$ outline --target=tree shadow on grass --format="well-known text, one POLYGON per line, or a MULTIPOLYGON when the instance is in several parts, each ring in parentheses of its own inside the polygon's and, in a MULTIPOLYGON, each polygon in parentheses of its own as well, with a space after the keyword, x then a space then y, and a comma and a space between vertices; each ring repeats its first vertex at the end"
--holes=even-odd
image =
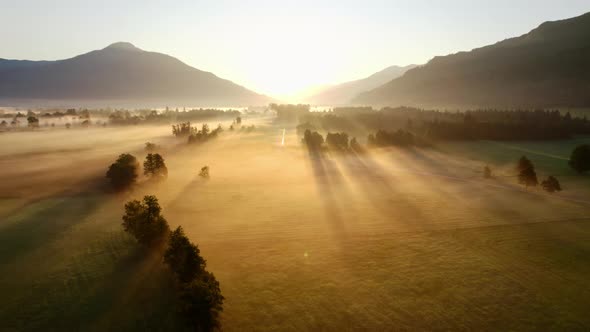
POLYGON ((342 164, 346 167, 349 173, 356 177, 355 182, 362 190, 368 201, 385 217, 390 218, 394 218, 403 225, 413 225, 412 220, 417 220, 422 217, 422 213, 418 207, 408 199, 400 188, 395 186, 396 182, 400 183, 404 180, 399 176, 387 170, 377 163, 369 153, 359 154, 352 152, 341 159, 342 164), (396 206, 392 206, 394 201, 396 206))
POLYGON ((346 226, 343 220, 339 206, 336 190, 344 188, 342 175, 333 162, 327 159, 323 151, 316 149, 312 149, 308 148, 308 153, 309 159, 314 175, 315 180, 322 200, 324 204, 327 219, 330 223, 331 229, 339 240, 346 238, 347 234, 346 226))
POLYGON ((37 249, 41 249, 47 244, 59 238, 59 236, 78 224, 82 222, 100 206, 104 199, 104 195, 94 194, 82 194, 75 196, 64 196, 53 198, 42 199, 26 206, 4 219, 5 226, 0 228, 0 263, 9 264, 24 255, 37 249))

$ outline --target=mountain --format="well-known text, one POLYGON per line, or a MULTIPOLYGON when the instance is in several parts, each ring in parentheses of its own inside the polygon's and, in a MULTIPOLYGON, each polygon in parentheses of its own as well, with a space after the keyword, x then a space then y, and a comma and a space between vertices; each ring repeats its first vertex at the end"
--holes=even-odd
POLYGON ((380 71, 366 78, 347 82, 336 85, 325 87, 315 94, 307 98, 307 101, 314 104, 327 105, 334 105, 349 104, 352 98, 363 92, 371 90, 384 84, 396 78, 401 76, 408 70, 417 66, 415 64, 402 67, 398 66, 391 66, 380 71))
POLYGON ((425 65, 410 70, 403 76, 373 90, 361 94, 354 99, 355 103, 379 106, 390 105, 401 105, 431 107, 554 107, 562 106, 583 107, 590 107, 590 13, 569 19, 543 23, 537 28, 522 36, 505 40, 492 45, 470 51, 434 58, 425 65))
POLYGON ((202 71, 189 66, 175 58, 164 54, 144 51, 129 43, 119 42, 105 48, 64 60, 52 61, 25 61, 0 59, 0 101, 19 103, 29 101, 75 102, 86 101, 101 104, 154 105, 221 106, 241 106, 266 104, 270 99, 253 92, 228 80, 222 79, 209 72, 202 71))

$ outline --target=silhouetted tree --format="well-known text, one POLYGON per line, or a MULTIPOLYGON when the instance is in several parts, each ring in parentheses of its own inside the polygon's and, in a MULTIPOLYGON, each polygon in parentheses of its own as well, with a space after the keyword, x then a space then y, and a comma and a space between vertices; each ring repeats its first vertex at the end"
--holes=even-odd
POLYGON ((148 152, 152 152, 156 151, 159 147, 157 144, 150 142, 146 142, 145 145, 145 151, 148 152))
POLYGON ((324 142, 322 135, 317 132, 312 132, 308 129, 307 129, 304 134, 303 141, 307 146, 310 150, 317 150, 321 148, 324 142))
POLYGON ((110 166, 106 174, 106 176, 111 182, 114 188, 119 190, 127 187, 135 183, 138 173, 139 164, 137 160, 133 155, 129 154, 121 154, 118 158, 115 163, 110 166))
POLYGON ((590 170, 590 144, 583 144, 585 145, 580 145, 575 148, 572 152, 569 161, 569 166, 576 171, 580 173, 585 172, 590 170))
POLYGON ((327 145, 333 148, 340 150, 348 150, 349 146, 349 141, 348 134, 343 132, 341 133, 328 133, 326 137, 326 141, 327 145))
POLYGON ((31 128, 38 128, 39 126, 39 119, 36 117, 32 115, 27 117, 28 126, 31 128))
POLYGON ((519 160, 517 167, 518 175, 518 182, 523 185, 524 185, 528 188, 530 186, 536 186, 538 183, 537 177, 532 163, 529 159, 524 156, 522 156, 519 160))
POLYGON ((142 202, 135 200, 128 202, 125 206, 125 215, 122 217, 124 230, 134 236, 141 245, 148 247, 153 246, 165 240, 165 236, 169 233, 169 227, 167 222, 161 214, 161 208, 155 196, 145 196, 142 202))
POLYGON ((180 311, 189 321, 194 328, 198 331, 214 331, 220 328, 219 316, 223 309, 223 305, 224 297, 222 296, 218 281, 212 273, 205 271, 201 275, 190 282, 181 286, 180 293, 180 311))
POLYGON ((209 171, 209 167, 207 166, 203 166, 205 167, 202 167, 199 173, 199 176, 204 179, 209 179, 210 177, 209 171))
POLYGON ((559 182, 555 177, 551 176, 549 176, 546 180, 542 181, 542 183, 541 184, 544 190, 551 193, 562 190, 559 182))
POLYGON ((350 146, 351 150, 357 153, 361 153, 365 151, 364 150, 362 146, 360 145, 355 137, 353 137, 350 142, 350 146))
POLYGON ((2 120, 0 123, 0 128, 7 128, 8 126, 8 124, 6 120, 2 120))
POLYGON ((237 125, 241 125, 242 121, 242 119, 239 115, 235 120, 237 125))
POLYGON ((492 172, 489 166, 485 165, 487 166, 484 166, 483 174, 484 178, 488 179, 492 178, 492 172))
POLYGON ((148 176, 152 178, 164 178, 168 176, 168 171, 164 161, 160 154, 156 153, 155 154, 149 153, 146 158, 143 164, 144 170, 144 175, 148 176))
POLYGON ((200 251, 198 247, 189 241, 189 240, 185 235, 181 225, 169 235, 168 246, 164 254, 164 261, 169 267, 179 281, 183 283, 187 283, 194 279, 204 271, 206 262, 200 255, 200 251))

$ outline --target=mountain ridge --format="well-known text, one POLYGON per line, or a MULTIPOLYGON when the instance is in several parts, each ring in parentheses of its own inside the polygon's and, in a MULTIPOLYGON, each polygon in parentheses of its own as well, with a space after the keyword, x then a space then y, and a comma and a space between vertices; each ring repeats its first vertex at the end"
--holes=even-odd
POLYGON ((402 66, 393 65, 383 69, 364 78, 345 82, 325 87, 312 95, 307 97, 306 100, 312 103, 328 105, 342 105, 347 104, 359 93, 373 89, 389 81, 402 75, 409 69, 416 67, 416 65, 410 64, 412 65, 402 66))
POLYGON ((175 104, 239 106, 259 105, 266 104, 270 98, 256 93, 230 81, 219 77, 212 73, 195 68, 170 55, 142 50, 127 42, 117 42, 99 50, 95 50, 66 59, 51 61, 37 61, 0 59, 0 100, 38 100, 69 101, 89 100, 95 102, 106 101, 112 103, 117 101, 144 104, 175 104))
POLYGON ((583 107, 590 106, 590 19, 590 12, 580 16, 568 19, 543 23, 528 33, 469 51, 435 57, 426 64, 410 70, 403 76, 370 91, 360 94, 352 101, 356 104, 385 105, 389 106, 402 105, 429 107, 546 107, 583 107))

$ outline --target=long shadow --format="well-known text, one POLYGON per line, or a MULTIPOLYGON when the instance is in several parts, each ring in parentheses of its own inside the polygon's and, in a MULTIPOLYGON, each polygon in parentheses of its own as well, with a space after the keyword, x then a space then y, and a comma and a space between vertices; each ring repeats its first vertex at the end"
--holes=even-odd
POLYGON ((393 185, 392 183, 404 181, 402 177, 397 176, 393 173, 385 169, 378 163, 374 160, 370 153, 357 154, 353 152, 345 156, 343 163, 350 173, 360 178, 356 183, 361 187, 369 202, 386 217, 395 217, 397 221, 405 225, 411 225, 411 222, 406 218, 417 219, 422 217, 423 215, 419 208, 405 197, 405 193, 393 185), (392 199, 400 203, 397 208, 392 208, 392 199), (400 208, 403 208, 403 212, 400 208))
POLYGON ((336 196, 335 187, 335 181, 341 188, 343 183, 342 175, 332 161, 328 160, 325 156, 323 151, 308 148, 308 152, 309 158, 317 185, 319 189, 320 195, 324 203, 327 218, 331 225, 333 230, 339 239, 343 239, 347 237, 346 227, 343 221, 336 196))
POLYGON ((62 234, 81 222, 89 215, 96 211, 104 199, 104 195, 94 194, 81 194, 77 196, 71 196, 43 199, 22 208, 17 212, 5 219, 6 225, 0 229, 0 265, 9 264, 26 254, 40 248, 56 239, 62 234))
POLYGON ((162 262, 163 249, 145 250, 133 245, 137 247, 117 263, 111 275, 106 276, 103 283, 96 285, 93 295, 87 300, 91 305, 81 318, 79 323, 83 326, 90 321, 97 331, 102 330, 186 330, 186 325, 175 309, 177 304, 177 296, 174 282, 171 275, 162 262), (118 281, 114 284, 112 280, 118 281))

